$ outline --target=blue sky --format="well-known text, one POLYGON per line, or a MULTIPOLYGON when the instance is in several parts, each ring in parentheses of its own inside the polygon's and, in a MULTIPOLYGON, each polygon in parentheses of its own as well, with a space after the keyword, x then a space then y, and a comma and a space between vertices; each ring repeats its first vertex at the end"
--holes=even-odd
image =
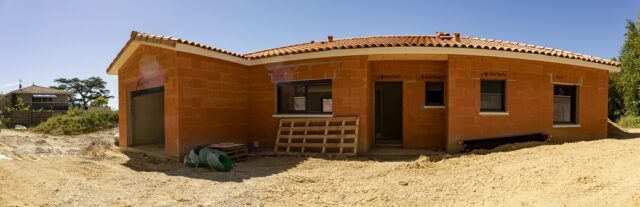
MULTIPOLYGON (((106 74, 105 70, 129 37, 131 30, 179 37, 242 53, 291 44, 323 39, 330 34, 338 38, 375 35, 432 34, 437 31, 456 32, 466 35, 514 41, 546 46, 607 58, 616 57, 624 39, 625 19, 635 19, 640 9, 640 1, 623 0, 599 1, 484 1, 340 1, 336 0, 308 1, 285 0, 263 1, 139 1, 36 1, 0 0, 0 92, 8 92, 17 88, 17 80, 22 79, 27 86, 34 82, 38 85, 48 86, 53 85, 53 79, 60 77, 76 77, 83 78, 98 76, 107 80, 113 95, 117 95, 117 78, 106 74)), ((111 100, 109 105, 116 106, 116 100, 111 100)))

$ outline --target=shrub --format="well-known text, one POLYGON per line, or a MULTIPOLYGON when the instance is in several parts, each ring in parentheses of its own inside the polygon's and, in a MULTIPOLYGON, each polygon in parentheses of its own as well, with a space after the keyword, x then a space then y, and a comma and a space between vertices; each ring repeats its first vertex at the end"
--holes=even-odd
POLYGON ((640 117, 638 116, 622 116, 618 121, 618 125, 624 128, 640 128, 640 117))
POLYGON ((59 134, 70 135, 80 134, 111 128, 117 126, 118 120, 118 115, 117 111, 105 110, 89 110, 85 111, 77 108, 70 108, 66 114, 54 116, 50 118, 46 121, 33 128, 32 131, 50 134, 61 135, 59 134))
POLYGON ((12 125, 11 121, 10 117, 6 116, 0 116, 0 128, 13 128, 13 123, 12 125))

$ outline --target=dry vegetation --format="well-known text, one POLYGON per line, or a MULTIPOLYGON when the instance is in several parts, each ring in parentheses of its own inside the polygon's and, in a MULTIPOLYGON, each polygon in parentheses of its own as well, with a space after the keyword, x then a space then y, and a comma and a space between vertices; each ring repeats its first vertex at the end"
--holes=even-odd
POLYGON ((187 168, 176 162, 158 160, 138 154, 120 153, 112 143, 114 130, 79 136, 48 136, 4 130, 0 133, 0 154, 12 158, 0 161, 0 206, 8 205, 92 206, 198 206, 325 206, 329 205, 366 206, 607 206, 640 206, 640 172, 636 170, 640 164, 640 139, 613 139, 552 145, 528 144, 502 146, 499 150, 459 155, 435 155, 401 160, 354 158, 254 157, 247 162, 237 163, 232 172, 223 173, 187 168))

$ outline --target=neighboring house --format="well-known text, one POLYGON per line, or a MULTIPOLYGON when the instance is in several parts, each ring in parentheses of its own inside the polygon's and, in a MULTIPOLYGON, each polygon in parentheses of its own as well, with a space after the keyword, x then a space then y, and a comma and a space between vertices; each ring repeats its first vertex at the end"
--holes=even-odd
POLYGON ((21 98, 30 108, 32 110, 42 110, 65 111, 69 108, 69 96, 72 94, 69 92, 51 88, 34 85, 28 87, 22 88, 21 84, 18 89, 5 94, 4 99, 8 107, 17 104, 17 98, 21 98))
POLYGON ((271 49, 247 54, 237 54, 198 43, 177 38, 132 32, 130 39, 108 68, 107 74, 118 75, 120 119, 120 145, 127 146, 160 142, 168 155, 181 156, 194 147, 218 142, 258 143, 262 147, 272 148, 278 131, 278 120, 283 117, 360 116, 358 152, 365 153, 378 145, 391 145, 421 149, 445 149, 452 152, 461 150, 460 141, 536 133, 552 134, 554 140, 565 141, 607 138, 607 109, 608 73, 621 71, 619 62, 561 50, 514 42, 439 33, 432 36, 383 36, 342 39, 333 38, 271 49))

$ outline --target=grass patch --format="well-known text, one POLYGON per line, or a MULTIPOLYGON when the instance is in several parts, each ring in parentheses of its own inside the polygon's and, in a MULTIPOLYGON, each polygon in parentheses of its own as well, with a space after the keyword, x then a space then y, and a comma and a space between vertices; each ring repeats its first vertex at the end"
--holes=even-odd
POLYGON ((62 135, 69 135, 82 134, 110 128, 117 126, 118 120, 118 112, 107 109, 92 110, 70 109, 66 114, 55 116, 50 118, 46 121, 31 129, 33 131, 47 134, 62 135))
POLYGON ((625 117, 621 117, 617 122, 618 125, 624 128, 640 128, 640 116, 623 116, 625 117))

